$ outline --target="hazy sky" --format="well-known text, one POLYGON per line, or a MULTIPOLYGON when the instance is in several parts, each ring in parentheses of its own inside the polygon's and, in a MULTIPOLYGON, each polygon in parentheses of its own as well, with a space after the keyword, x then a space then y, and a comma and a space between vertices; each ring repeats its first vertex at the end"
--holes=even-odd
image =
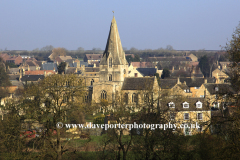
POLYGON ((114 10, 117 23, 123 47, 129 48, 134 47, 140 49, 156 49, 161 47, 165 48, 168 44, 173 46, 174 49, 181 50, 196 50, 200 49, 213 50, 220 50, 220 45, 224 46, 228 40, 230 40, 233 32, 238 25, 240 20, 240 0, 0 0, 0 49, 15 50, 31 50, 49 45, 56 47, 63 47, 69 50, 75 50, 79 47, 83 47, 87 51, 94 47, 104 49, 105 47, 110 25, 113 15, 112 11, 114 10))

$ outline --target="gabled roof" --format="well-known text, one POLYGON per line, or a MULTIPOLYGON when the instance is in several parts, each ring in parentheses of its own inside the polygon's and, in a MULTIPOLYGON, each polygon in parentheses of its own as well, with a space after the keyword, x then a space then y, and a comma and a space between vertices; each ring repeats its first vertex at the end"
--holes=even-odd
MULTIPOLYGON (((204 82, 204 80, 205 78, 198 78, 194 77, 196 78, 180 78, 180 82, 183 83, 184 83, 185 80, 187 86, 190 87, 200 87, 204 82)), ((216 81, 216 79, 214 78, 206 78, 207 79, 207 83, 215 83, 216 81)))
POLYGON ((138 77, 134 78, 130 77, 132 78, 126 77, 128 78, 125 78, 123 83, 122 90, 151 90, 153 89, 154 81, 154 77, 138 77))
POLYGON ((38 81, 40 78, 40 80, 44 79, 44 75, 26 75, 22 77, 21 81, 38 81))
POLYGON ((76 72, 76 67, 69 67, 66 71, 65 75, 66 74, 72 74, 76 72))
POLYGON ((9 80, 12 81, 18 81, 19 79, 19 75, 9 75, 9 80))
POLYGON ((155 68, 137 68, 136 70, 140 72, 143 76, 154 76, 157 71, 157 69, 155 68))
POLYGON ((204 87, 208 90, 210 94, 223 94, 234 93, 236 92, 232 89, 230 84, 210 84, 206 83, 208 84, 204 84, 204 87), (215 88, 218 87, 218 89, 215 88))
POLYGON ((46 63, 42 64, 42 65, 41 69, 44 70, 54 70, 54 68, 56 72, 57 70, 57 64, 55 63, 46 63))
POLYGON ((99 72, 99 67, 85 67, 85 72, 99 72))
POLYGON ((28 60, 24 62, 26 63, 24 64, 31 66, 38 66, 37 62, 36 64, 35 61, 32 61, 28 60))
POLYGON ((155 61, 191 61, 191 59, 186 59, 186 57, 180 56, 176 56, 174 57, 149 57, 150 60, 155 61))
POLYGON ((89 60, 101 60, 103 56, 102 54, 86 54, 85 57, 89 60))
POLYGON ((120 38, 118 31, 117 24, 114 16, 111 23, 111 24, 108 38, 105 50, 103 54, 103 58, 101 60, 100 65, 107 65, 107 60, 110 53, 112 56, 112 64, 115 65, 121 65, 128 64, 125 57, 125 52, 123 50, 120 38))
POLYGON ((160 79, 160 88, 165 89, 170 89, 176 85, 177 83, 177 79, 160 79))
POLYGON ((44 73, 46 71, 47 76, 49 74, 55 74, 57 73, 52 70, 36 70, 32 71, 31 70, 29 71, 25 71, 25 75, 44 75, 44 73))

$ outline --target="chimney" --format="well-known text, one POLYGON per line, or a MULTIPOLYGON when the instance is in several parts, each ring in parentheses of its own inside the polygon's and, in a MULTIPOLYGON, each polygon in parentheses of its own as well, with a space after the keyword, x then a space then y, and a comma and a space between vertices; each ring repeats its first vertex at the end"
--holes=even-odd
POLYGON ((172 68, 172 74, 174 71, 174 65, 172 68))
POLYGON ((177 84, 181 84, 180 79, 178 76, 177 80, 177 84))
POLYGON ((44 71, 44 77, 46 77, 46 74, 47 76, 45 69, 44 71))
POLYGON ((195 74, 195 69, 194 67, 192 73, 195 74))
POLYGON ((25 69, 22 69, 22 76, 25 76, 25 69))
POLYGON ((28 64, 28 71, 30 71, 30 68, 28 64))
POLYGON ((82 72, 85 72, 85 65, 82 65, 82 72))
POLYGON ((186 67, 184 67, 184 71, 186 71, 186 67))
POLYGON ((77 66, 75 72, 76 74, 78 71, 77 66))
POLYGON ((186 85, 186 81, 184 81, 185 86, 186 85))
POLYGON ((219 83, 219 77, 217 72, 216 79, 216 83, 219 83))
POLYGON ((96 63, 94 63, 93 68, 96 68, 96 63))
POLYGON ((20 71, 19 81, 21 82, 22 77, 23 73, 21 68, 20 71))
POLYGON ((204 84, 206 84, 207 83, 207 79, 205 78, 204 80, 204 84))

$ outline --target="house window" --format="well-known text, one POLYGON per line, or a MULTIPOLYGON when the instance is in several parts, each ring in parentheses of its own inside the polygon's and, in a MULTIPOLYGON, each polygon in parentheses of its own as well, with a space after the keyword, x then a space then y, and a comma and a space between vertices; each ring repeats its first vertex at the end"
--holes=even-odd
POLYGON ((196 108, 202 108, 202 102, 198 101, 196 104, 196 108))
POLYGON ((112 68, 112 58, 109 58, 109 68, 112 68))
POLYGON ((133 93, 132 96, 132 102, 133 102, 137 103, 138 101, 138 94, 133 93))
POLYGON ((169 107, 171 108, 175 108, 175 104, 173 102, 169 102, 171 103, 168 103, 169 107))
POLYGON ((199 89, 201 87, 195 87, 195 89, 199 89))
POLYGON ((126 70, 124 68, 123 73, 126 74, 126 70))
POLYGON ((112 81, 112 74, 110 74, 109 77, 109 81, 112 81))
POLYGON ((214 102, 213 105, 214 108, 219 108, 219 103, 218 102, 214 102))
POLYGON ((189 120, 189 113, 184 113, 184 120, 189 120))
POLYGON ((134 74, 136 78, 138 75, 137 73, 134 74))
POLYGON ((107 99, 107 92, 103 90, 101 93, 101 99, 107 99))
POLYGON ((217 87, 215 87, 215 91, 219 91, 219 88, 217 87))
POLYGON ((185 136, 190 135, 191 135, 190 132, 190 128, 186 127, 188 128, 185 128, 185 136))
POLYGON ((198 120, 202 120, 202 113, 197 113, 197 118, 198 120))
POLYGON ((198 131, 198 132, 202 132, 202 125, 199 125, 198 129, 197 127, 198 131))
POLYGON ((171 112, 170 115, 170 120, 175 120, 175 113, 171 112))
POLYGON ((189 108, 189 103, 185 102, 183 104, 183 108, 189 108))

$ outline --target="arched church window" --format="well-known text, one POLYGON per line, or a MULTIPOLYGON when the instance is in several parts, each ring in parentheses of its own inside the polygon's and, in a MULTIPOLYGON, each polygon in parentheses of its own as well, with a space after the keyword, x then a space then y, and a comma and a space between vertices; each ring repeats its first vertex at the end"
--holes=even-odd
POLYGON ((112 74, 110 74, 109 77, 109 81, 112 81, 112 74))
POLYGON ((91 87, 93 85, 94 79, 92 79, 91 82, 91 87))
POLYGON ((128 103, 128 93, 125 93, 124 96, 124 101, 127 105, 128 103))
POLYGON ((101 93, 101 99, 107 99, 107 93, 104 89, 101 93))
POLYGON ((109 58, 109 68, 112 68, 112 58, 109 58))

